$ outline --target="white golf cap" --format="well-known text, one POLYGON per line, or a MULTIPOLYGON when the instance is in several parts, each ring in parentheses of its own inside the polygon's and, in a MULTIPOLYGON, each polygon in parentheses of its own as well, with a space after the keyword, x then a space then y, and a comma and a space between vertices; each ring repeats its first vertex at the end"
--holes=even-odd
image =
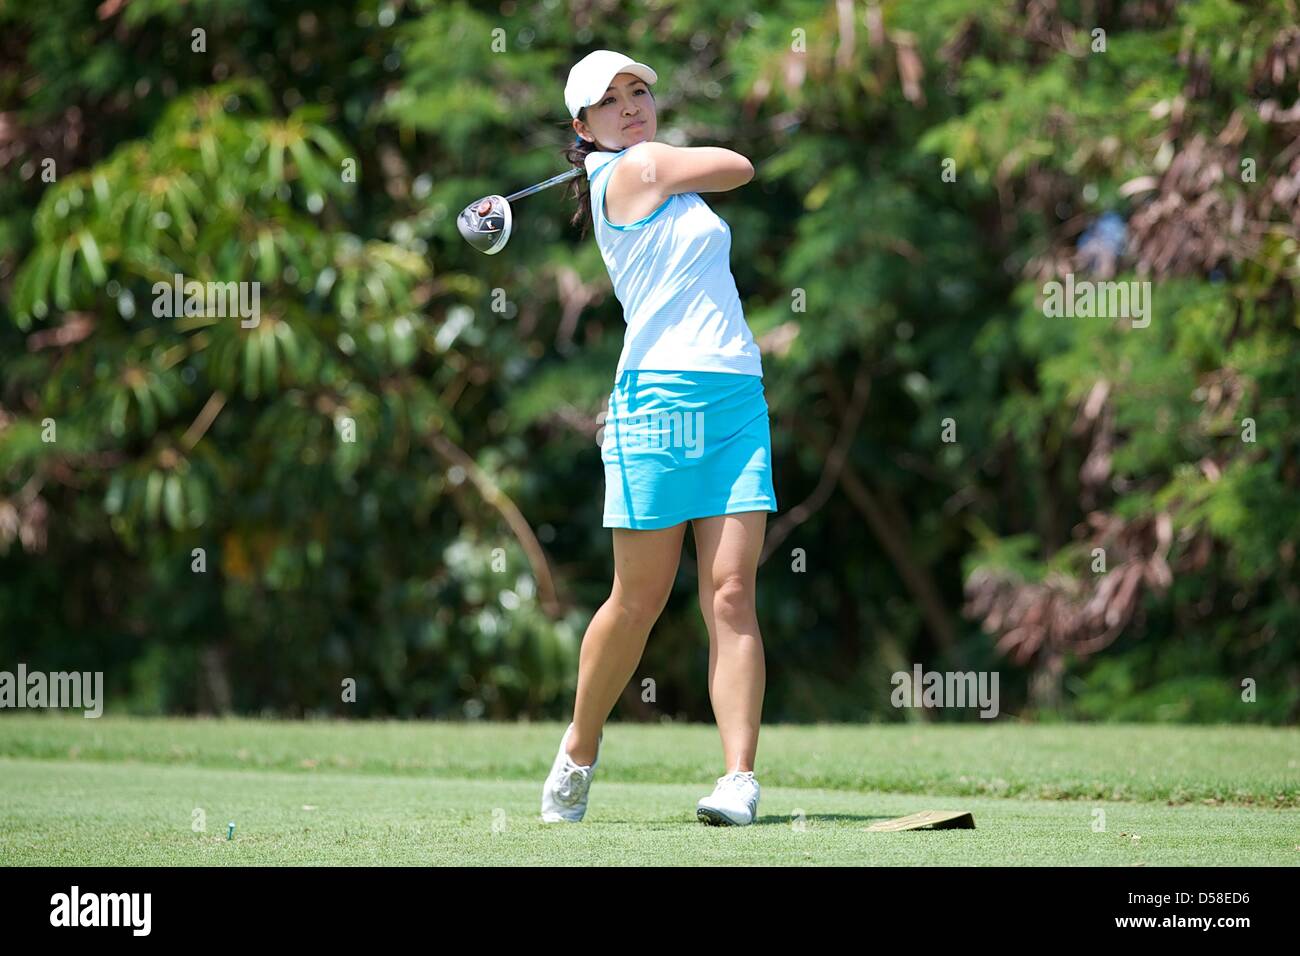
POLYGON ((649 84, 657 82, 657 73, 650 67, 616 51, 596 50, 587 55, 571 68, 565 88, 565 101, 572 118, 576 118, 582 108, 600 102, 615 76, 623 72, 631 73, 649 84))

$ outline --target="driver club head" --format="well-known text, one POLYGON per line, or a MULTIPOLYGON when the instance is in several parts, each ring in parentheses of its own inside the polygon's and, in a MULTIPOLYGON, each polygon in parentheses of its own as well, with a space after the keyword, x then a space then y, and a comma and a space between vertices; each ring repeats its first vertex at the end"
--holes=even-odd
POLYGON ((512 213, 510 205, 505 197, 495 194, 483 197, 463 209, 457 217, 457 227, 463 238, 476 249, 488 255, 497 254, 506 244, 512 231, 512 213))

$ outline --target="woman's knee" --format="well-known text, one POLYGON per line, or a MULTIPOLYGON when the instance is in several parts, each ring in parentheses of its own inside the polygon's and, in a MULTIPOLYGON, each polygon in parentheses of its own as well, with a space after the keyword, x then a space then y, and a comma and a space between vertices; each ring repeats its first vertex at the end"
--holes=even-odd
POLYGON ((658 618, 665 606, 671 589, 671 581, 666 587, 655 585, 632 588, 616 584, 607 602, 619 613, 635 623, 648 626, 653 624, 658 618))
POLYGON ((747 625, 755 616, 755 587, 753 582, 741 574, 721 575, 713 581, 711 591, 711 609, 715 620, 732 626, 747 625))

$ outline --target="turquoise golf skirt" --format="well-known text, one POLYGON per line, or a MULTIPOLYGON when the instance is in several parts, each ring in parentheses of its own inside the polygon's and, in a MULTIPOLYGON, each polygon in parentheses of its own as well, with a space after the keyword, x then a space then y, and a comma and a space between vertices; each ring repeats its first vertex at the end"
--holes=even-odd
POLYGON ((693 518, 753 511, 777 511, 772 477, 769 412, 760 376, 723 372, 626 370, 611 391, 601 448, 605 477, 604 528, 663 529, 693 518))

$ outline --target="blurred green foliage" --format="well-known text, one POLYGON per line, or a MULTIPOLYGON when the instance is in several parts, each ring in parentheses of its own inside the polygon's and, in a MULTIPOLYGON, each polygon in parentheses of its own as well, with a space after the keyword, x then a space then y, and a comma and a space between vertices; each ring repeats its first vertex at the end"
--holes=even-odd
MULTIPOLYGON (((569 65, 592 48, 617 48, 656 66, 661 139, 681 145, 727 145, 755 161, 753 183, 707 199, 733 227, 733 270, 763 355, 780 505, 758 581, 770 720, 926 719, 889 707, 890 673, 912 667, 1000 669, 1004 714, 1100 719, 1294 722, 1300 718, 1300 460, 1297 237, 1295 124, 1260 107, 1297 101, 1288 3, 853 2, 790 0, 747 7, 708 0, 600 7, 564 0, 465 2, 80 1, 54 5, 0 4, 0 665, 104 670, 112 700, 133 710, 562 717, 570 706, 581 634, 613 575, 596 430, 621 345, 623 320, 593 238, 567 225, 573 202, 554 189, 520 202, 515 237, 502 255, 484 258, 458 239, 454 215, 476 196, 513 190, 560 172, 569 130, 561 92, 569 65), (1042 281, 1076 260, 1081 232, 1110 211, 1128 224, 1115 278, 1156 284, 1151 326, 1043 315, 1042 281), (1012 615, 1037 602, 1061 615, 1104 587, 1090 563, 1104 525, 1108 556, 1148 567, 1118 633, 1095 647, 1068 621, 1027 643, 1033 622, 993 627, 974 610, 982 582, 999 581, 1012 615), (260 282, 261 319, 155 314, 156 283, 260 282), (1231 208, 1251 241, 1196 260, 1203 237, 1228 233, 1214 210, 1231 208), (1200 176, 1207 200, 1161 220, 1154 205, 1200 176), (1214 174, 1241 156, 1255 159, 1257 181, 1214 174), (817 493, 841 438, 848 463, 817 493), (859 382, 870 383, 860 422, 849 412, 859 382), (1258 702, 1241 703, 1244 679, 1258 681, 1258 702)), ((689 533, 678 583, 617 716, 709 718, 706 648, 689 533), (642 678, 656 680, 657 701, 640 701, 642 678)))

